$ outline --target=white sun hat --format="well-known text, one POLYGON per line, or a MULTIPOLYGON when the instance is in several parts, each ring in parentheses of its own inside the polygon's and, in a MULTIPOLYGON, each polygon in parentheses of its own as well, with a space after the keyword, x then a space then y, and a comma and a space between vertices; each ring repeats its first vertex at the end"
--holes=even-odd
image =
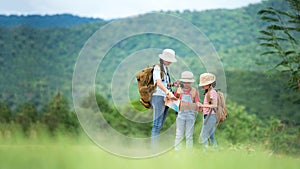
POLYGON ((171 49, 164 49, 161 55, 160 53, 159 56, 162 60, 169 62, 177 62, 177 59, 175 57, 175 51, 171 49))
POLYGON ((183 72, 182 72, 180 81, 185 82, 195 82, 193 73, 189 71, 185 71, 183 72))
POLYGON ((215 83, 216 78, 214 74, 210 73, 204 73, 200 75, 200 81, 199 86, 205 86, 213 83, 214 81, 215 83))

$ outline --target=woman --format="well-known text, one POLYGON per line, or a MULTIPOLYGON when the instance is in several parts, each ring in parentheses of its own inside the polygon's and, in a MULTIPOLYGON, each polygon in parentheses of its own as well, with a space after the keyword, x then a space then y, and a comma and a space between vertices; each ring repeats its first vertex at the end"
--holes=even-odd
POLYGON ((200 143, 204 144, 204 148, 207 149, 209 144, 209 139, 216 149, 217 147, 217 142, 215 138, 214 131, 215 133, 216 124, 217 120, 216 115, 217 102, 218 102, 217 98, 218 98, 216 89, 215 91, 214 88, 215 84, 216 86, 216 78, 214 74, 210 73, 204 73, 200 75, 200 82, 199 86, 204 90, 204 99, 203 104, 199 104, 199 105, 203 110, 203 124, 199 140, 200 143))
POLYGON ((170 78, 168 70, 168 66, 172 63, 177 61, 175 57, 175 51, 171 49, 164 49, 162 53, 163 54, 159 54, 160 62, 160 64, 155 66, 153 72, 153 78, 154 84, 158 85, 157 86, 155 92, 152 94, 151 103, 153 110, 153 114, 152 137, 151 141, 153 147, 156 147, 157 145, 158 140, 158 136, 166 118, 168 112, 168 108, 165 104, 164 99, 166 97, 168 97, 168 99, 177 99, 167 86, 170 82, 170 78))

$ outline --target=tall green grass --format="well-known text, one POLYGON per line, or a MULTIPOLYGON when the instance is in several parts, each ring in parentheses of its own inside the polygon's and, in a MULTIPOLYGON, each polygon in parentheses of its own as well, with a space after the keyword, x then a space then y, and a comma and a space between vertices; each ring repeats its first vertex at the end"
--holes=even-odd
POLYGON ((46 134, 33 133, 27 138, 21 133, 12 133, 8 136, 3 137, 3 132, 0 141, 0 169, 111 169, 126 168, 135 169, 168 168, 172 169, 177 168, 181 169, 185 168, 189 169, 194 168, 203 168, 207 169, 214 168, 230 169, 234 168, 251 169, 298 169, 300 165, 300 158, 283 155, 272 154, 257 147, 245 146, 224 146, 217 152, 211 150, 207 152, 203 152, 201 148, 195 142, 195 147, 192 152, 183 150, 178 152, 171 150, 165 153, 155 157, 142 159, 134 159, 117 156, 103 150, 97 146, 83 134, 76 136, 69 135, 63 132, 60 132, 54 135, 46 134))

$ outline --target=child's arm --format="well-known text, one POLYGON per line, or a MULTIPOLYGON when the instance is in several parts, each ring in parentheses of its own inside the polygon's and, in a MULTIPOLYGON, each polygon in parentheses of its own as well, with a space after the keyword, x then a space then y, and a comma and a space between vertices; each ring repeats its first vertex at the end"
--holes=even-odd
POLYGON ((217 95, 216 94, 218 93, 215 93, 211 92, 211 104, 201 104, 201 106, 199 107, 206 108, 217 108, 217 95))
POLYGON ((199 103, 201 104, 200 107, 205 108, 217 108, 217 103, 213 100, 211 100, 212 104, 203 104, 199 103))
POLYGON ((199 94, 197 90, 196 92, 195 98, 195 102, 198 108, 197 112, 202 112, 203 110, 201 106, 202 105, 199 98, 199 94))

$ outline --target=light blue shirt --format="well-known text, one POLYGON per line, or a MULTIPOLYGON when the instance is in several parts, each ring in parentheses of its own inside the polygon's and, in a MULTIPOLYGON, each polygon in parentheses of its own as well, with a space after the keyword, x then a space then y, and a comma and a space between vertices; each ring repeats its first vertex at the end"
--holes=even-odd
MULTIPOLYGON (((161 80, 163 85, 167 88, 167 84, 170 82, 168 81, 169 79, 167 76, 167 70, 165 65, 163 65, 164 71, 164 78, 163 78, 164 80, 161 79, 160 68, 159 64, 158 66, 157 64, 154 68, 153 73, 153 80, 155 85, 157 79, 160 79, 161 80)), ((161 88, 157 86, 156 88, 156 92, 153 93, 153 95, 164 96, 166 96, 166 94, 161 88)))

